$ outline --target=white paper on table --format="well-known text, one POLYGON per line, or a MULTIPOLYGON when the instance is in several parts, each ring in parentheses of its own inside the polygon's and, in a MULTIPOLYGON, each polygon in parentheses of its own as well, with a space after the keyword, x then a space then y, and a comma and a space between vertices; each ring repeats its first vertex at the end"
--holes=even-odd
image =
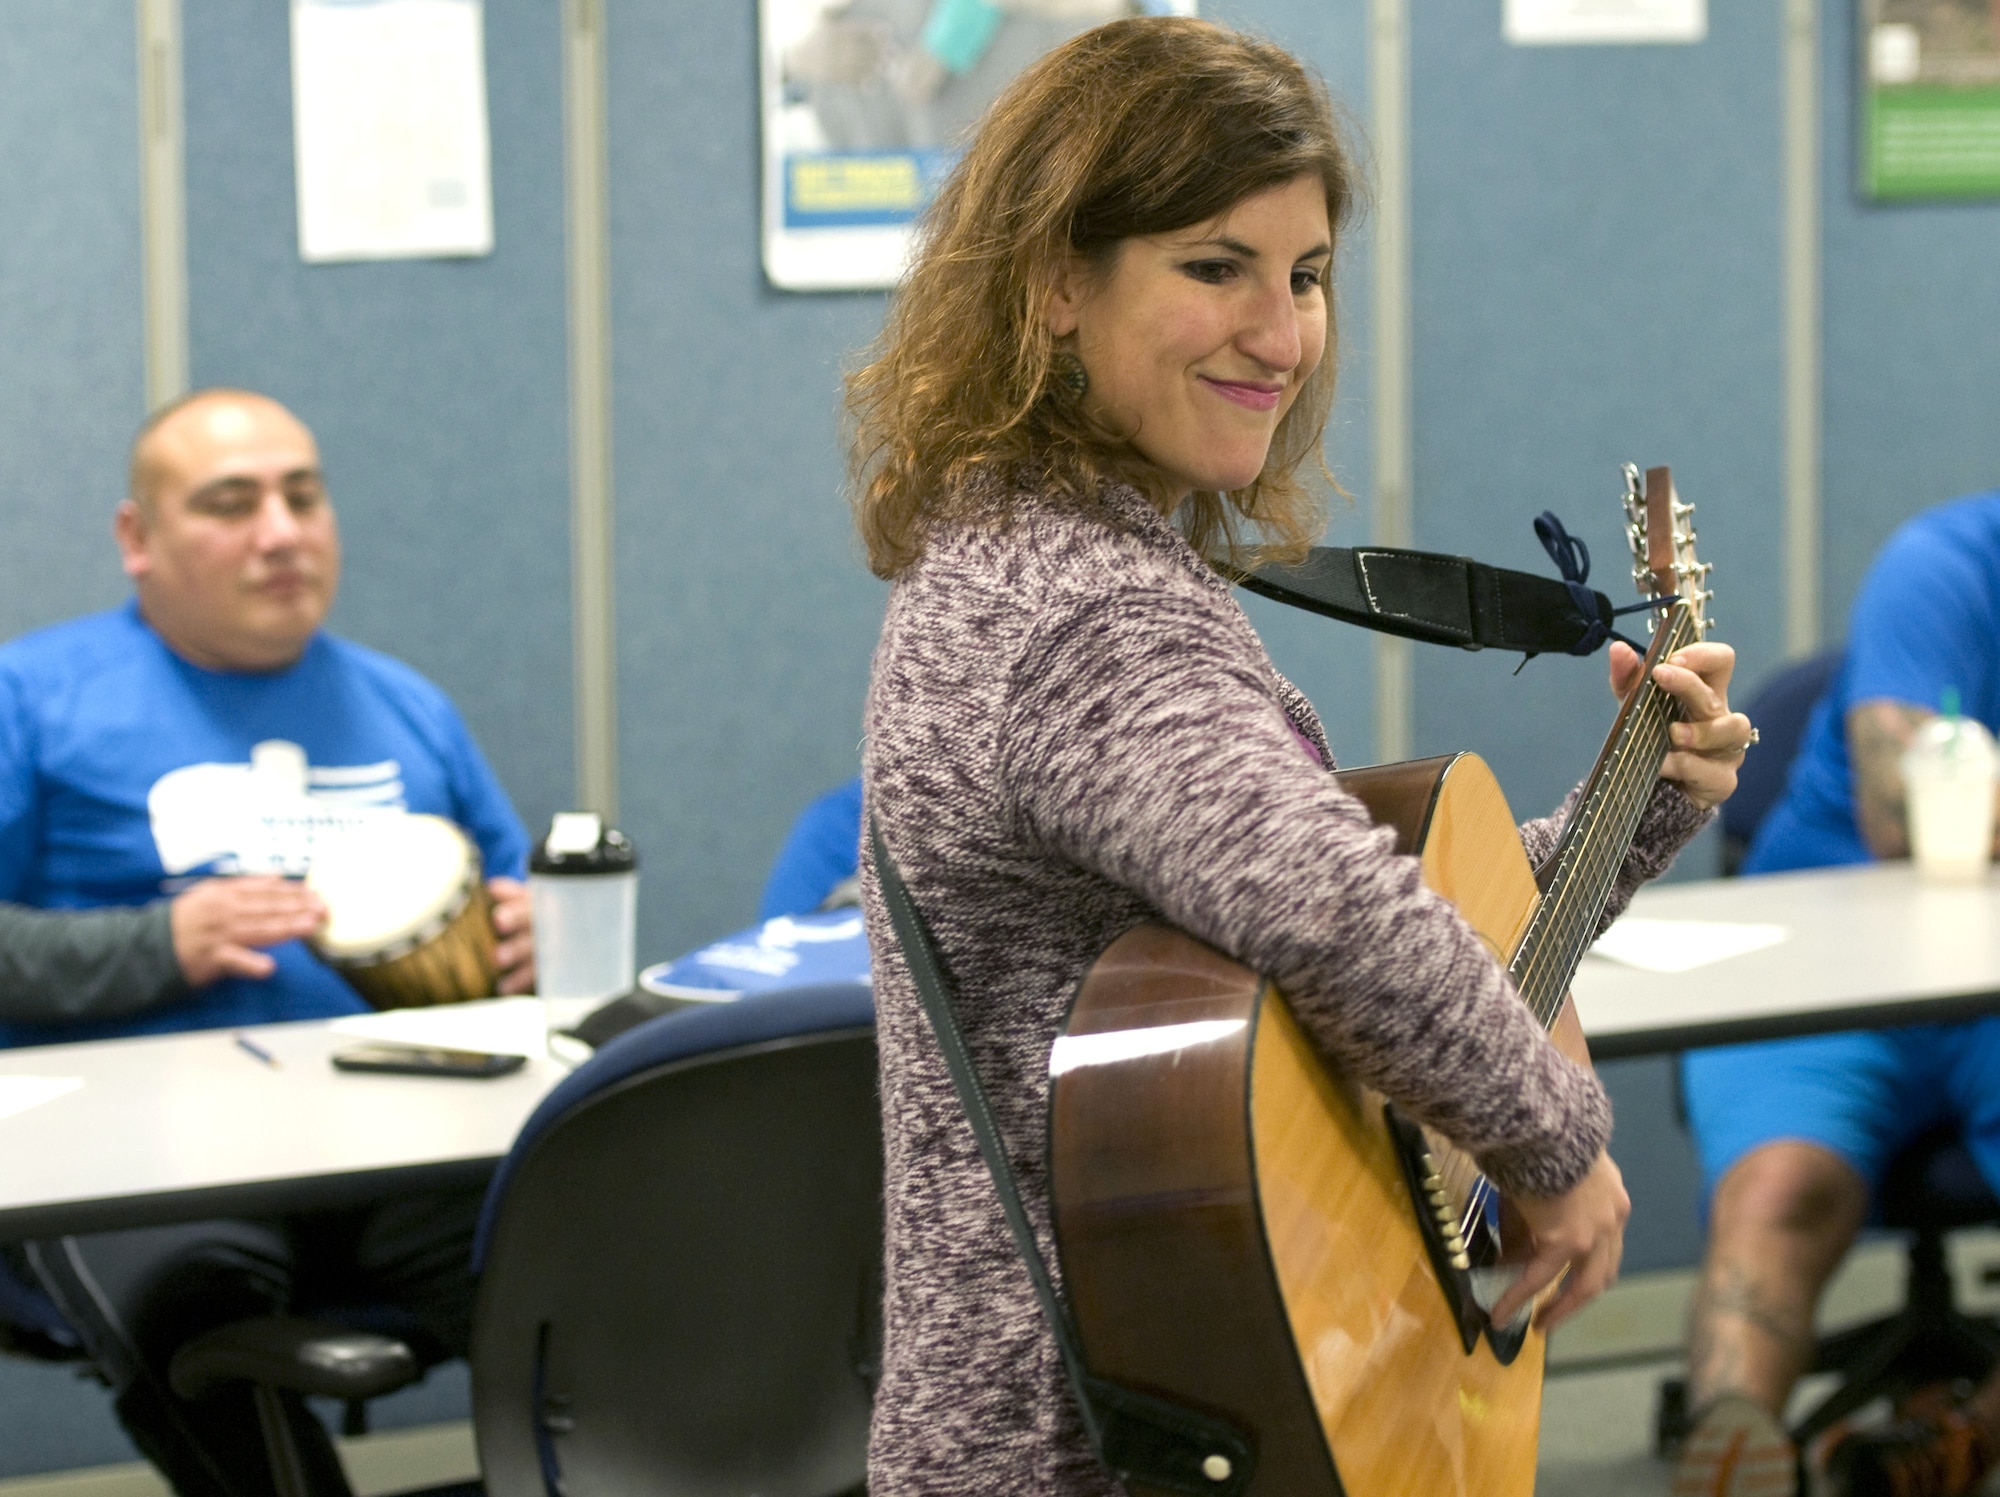
POLYGON ((1590 953, 1636 968, 1663 973, 1684 972, 1781 943, 1790 937, 1789 928, 1779 924, 1661 919, 1627 916, 1616 921, 1596 942, 1590 953))
POLYGON ((363 1014, 335 1020, 330 1027, 337 1033, 398 1045, 459 1049, 495 1054, 542 1056, 548 1053, 548 1015, 542 999, 529 997, 486 1000, 363 1014))
POLYGON ((1504 0, 1503 37, 1510 44, 1531 45, 1650 43, 1694 43, 1706 39, 1706 0, 1504 0))
POLYGON ((28 1075, 0 1075, 0 1120, 18 1114, 81 1088, 84 1083, 81 1077, 52 1077, 28 1075))
POLYGON ((299 250, 305 262, 488 254, 493 248, 490 164, 481 0, 291 0, 291 27, 299 250))

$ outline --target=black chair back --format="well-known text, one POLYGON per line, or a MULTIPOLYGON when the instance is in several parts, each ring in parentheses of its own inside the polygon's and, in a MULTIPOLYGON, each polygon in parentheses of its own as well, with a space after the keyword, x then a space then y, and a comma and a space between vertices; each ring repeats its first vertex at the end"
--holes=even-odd
MULTIPOLYGON (((566 1105, 552 1121, 532 1119, 487 1234, 472 1353, 476 1433, 488 1497, 579 1497, 646 1492, 686 1497, 827 1497, 862 1485, 872 1386, 879 1351, 882 1167, 873 1028, 856 1026, 851 1003, 845 1027, 756 1038, 644 1067, 566 1105)), ((628 1058, 677 1024, 727 1032, 727 1017, 676 1012, 632 1031, 589 1064, 628 1058)), ((784 1002, 769 997, 745 1000, 738 1009, 784 1002)))

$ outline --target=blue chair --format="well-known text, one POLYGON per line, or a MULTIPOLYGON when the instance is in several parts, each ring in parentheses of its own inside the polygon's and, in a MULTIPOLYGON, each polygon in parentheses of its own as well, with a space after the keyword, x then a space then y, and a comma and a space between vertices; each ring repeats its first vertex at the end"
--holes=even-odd
POLYGON ((1792 664, 1761 685, 1744 709, 1758 729, 1760 744, 1745 759, 1738 772, 1737 789, 1721 810, 1724 875, 1736 874, 1760 824, 1783 795, 1791 766, 1800 751, 1810 715, 1838 672, 1844 653, 1835 649, 1792 664))
POLYGON ((819 1497, 863 1490, 872 1386, 878 1362, 882 1235, 882 1157, 871 992, 857 983, 786 991, 662 1016, 613 1041, 548 1096, 495 1176, 474 1257, 482 1273, 472 1349, 475 1428, 488 1497, 634 1492, 819 1497))
MULTIPOLYGON (((871 992, 864 984, 833 984, 672 1011, 618 1036, 558 1085, 531 1116, 490 1185, 474 1253, 481 1275, 471 1354, 476 1442, 488 1497, 552 1497, 648 1491, 690 1496, 833 1497, 864 1492, 866 1439, 880 1341, 882 1158, 871 992)), ((174 1363, 177 1389, 234 1377, 343 1398, 364 1379, 369 1397, 394 1387, 394 1344, 299 1322, 260 1320, 224 1327, 183 1350, 174 1363)), ((266 1437, 283 1497, 286 1435, 279 1424, 266 1437)))

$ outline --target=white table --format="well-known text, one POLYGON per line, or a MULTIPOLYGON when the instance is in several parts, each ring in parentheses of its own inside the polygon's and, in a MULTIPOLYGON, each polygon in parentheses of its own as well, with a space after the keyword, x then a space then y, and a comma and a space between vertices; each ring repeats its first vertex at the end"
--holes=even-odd
POLYGON ((2000 1010, 2000 877, 1961 886, 1922 883, 1908 863, 1885 863, 1750 878, 1655 885, 1639 892, 1628 913, 1651 918, 1770 923, 1790 928, 1788 941, 1677 974, 1655 973, 1586 955, 1573 986, 1577 1008, 1594 1058, 1607 1059, 1806 1033, 1960 1019, 2000 1010))
POLYGON ((249 1033, 281 1062, 275 1070, 239 1048, 226 1030, 0 1051, 0 1074, 84 1078, 80 1088, 0 1121, 0 1242, 196 1219, 341 1206, 412 1188, 476 1184, 488 1176, 533 1108, 567 1070, 556 1061, 537 1057, 511 1076, 471 1080, 335 1072, 329 1052, 356 1042, 320 1022, 262 1026, 249 1033))
MULTIPOLYGON (((540 1099, 566 1072, 560 1062, 533 1058, 515 1075, 479 1081, 338 1073, 326 1056, 351 1041, 321 1022, 259 1027, 252 1034, 282 1062, 275 1071, 238 1049, 229 1030, 0 1052, 0 1074, 84 1078, 80 1089, 0 1121, 0 1241, 174 1221, 342 1205, 406 1188, 474 1183, 485 1178, 540 1099)), ((1680 974, 1654 974, 1586 956, 1573 988, 1594 1056, 1609 1059, 1792 1034, 1957 1018, 2000 1010, 2000 878, 1964 888, 1921 884, 1907 864, 1886 864, 1747 879, 1661 885, 1640 892, 1631 913, 1657 918, 1769 922, 1792 931, 1783 943, 1680 974)))

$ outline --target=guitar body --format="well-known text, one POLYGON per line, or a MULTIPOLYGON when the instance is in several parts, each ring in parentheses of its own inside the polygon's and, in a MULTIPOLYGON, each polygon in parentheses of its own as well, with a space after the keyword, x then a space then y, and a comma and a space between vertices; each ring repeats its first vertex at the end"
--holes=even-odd
MULTIPOLYGON (((1448 1196, 1454 1217, 1473 1167, 1395 1115, 1312 1046, 1271 984, 1191 936, 1147 925, 1114 942, 1086 977, 1052 1060, 1051 1165, 1055 1226, 1067 1293, 1094 1374, 1218 1414, 1255 1435, 1257 1497, 1525 1497, 1533 1491, 1543 1366, 1542 1336, 1487 1332, 1428 1191, 1448 1196)), ((1485 763, 1470 754, 1346 773, 1341 779, 1422 863, 1426 883, 1454 904, 1504 966, 1542 899, 1502 793, 1485 763)), ((1553 1032, 1572 1056, 1586 1055, 1573 1013, 1565 1009, 1553 1032)))

